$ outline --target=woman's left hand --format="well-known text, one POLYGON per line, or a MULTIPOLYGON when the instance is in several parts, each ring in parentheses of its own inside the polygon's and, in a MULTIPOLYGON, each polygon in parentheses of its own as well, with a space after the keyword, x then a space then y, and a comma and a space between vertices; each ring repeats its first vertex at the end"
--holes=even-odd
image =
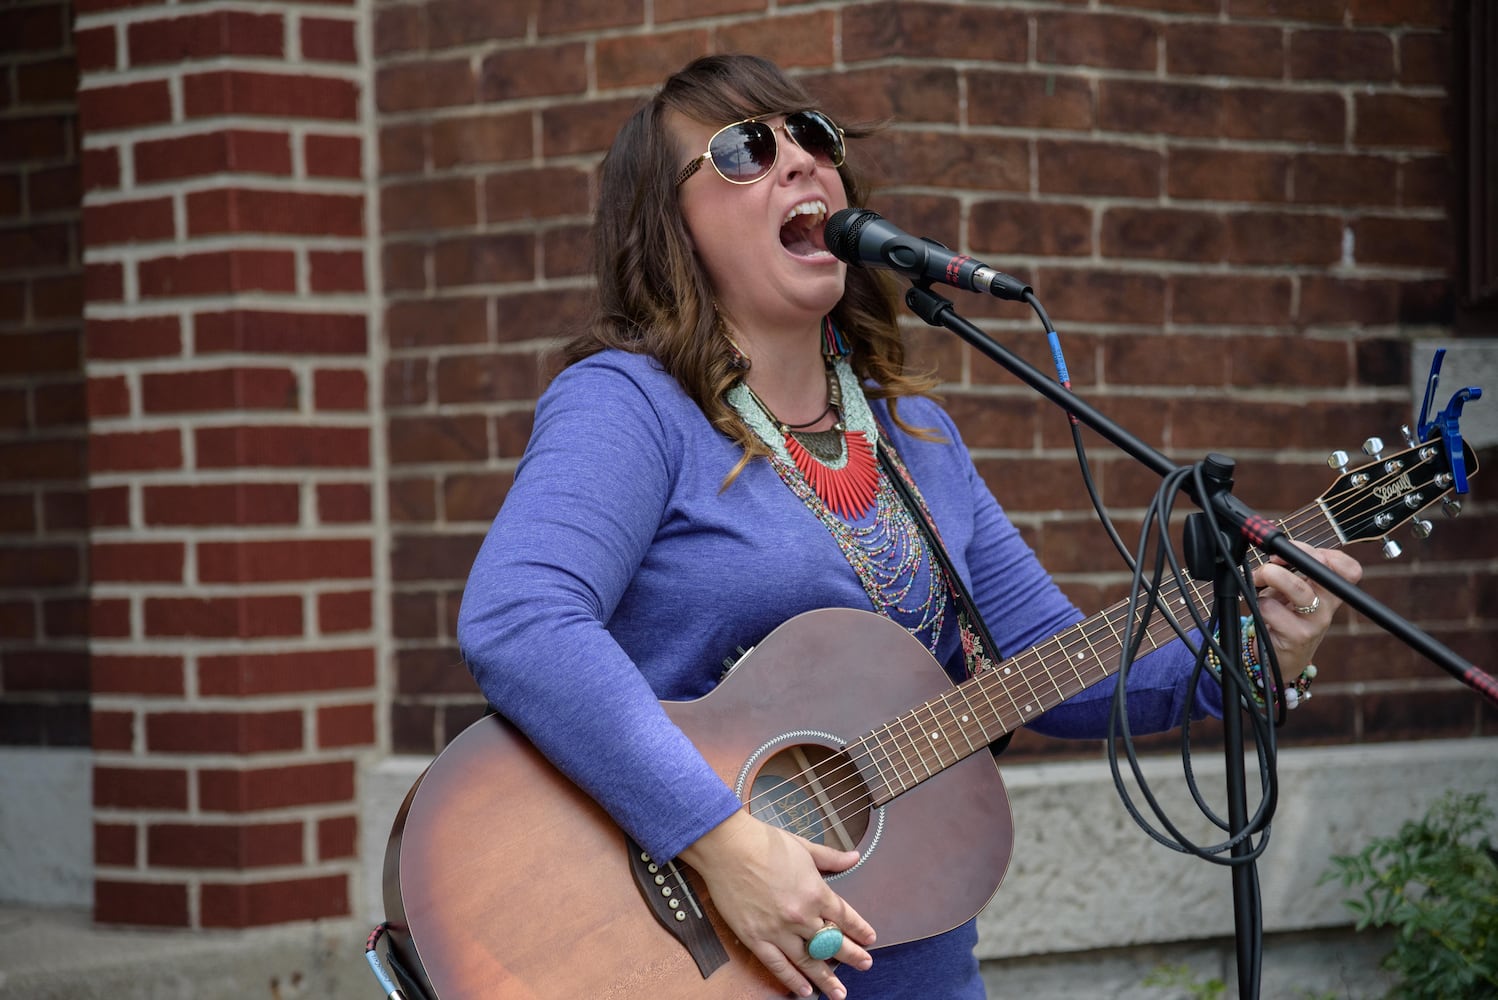
MULTIPOLYGON (((1278 659, 1282 677, 1295 678, 1310 663, 1342 601, 1277 560, 1259 567, 1252 576, 1258 591, 1260 611, 1278 659)), ((1298 546, 1349 583, 1356 584, 1362 577, 1362 565, 1342 550, 1313 548, 1297 542, 1298 546)))

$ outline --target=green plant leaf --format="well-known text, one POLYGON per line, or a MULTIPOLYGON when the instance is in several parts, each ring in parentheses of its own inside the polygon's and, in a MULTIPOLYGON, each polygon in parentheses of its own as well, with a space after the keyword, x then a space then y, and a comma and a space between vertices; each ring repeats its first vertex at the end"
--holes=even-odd
POLYGON ((1448 793, 1430 807, 1423 819, 1404 822, 1395 836, 1375 839, 1357 854, 1334 856, 1318 882, 1335 881, 1359 893, 1343 902, 1356 919, 1356 929, 1391 926, 1396 930, 1393 949, 1380 964, 1400 977, 1390 996, 1412 1000, 1446 1000, 1498 996, 1498 855, 1485 833, 1495 817, 1483 794, 1448 793))

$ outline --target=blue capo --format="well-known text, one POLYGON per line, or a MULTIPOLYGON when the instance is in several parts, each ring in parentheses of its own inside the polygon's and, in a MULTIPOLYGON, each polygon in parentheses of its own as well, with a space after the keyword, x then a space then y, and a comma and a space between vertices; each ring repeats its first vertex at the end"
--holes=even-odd
POLYGON ((1457 495, 1469 492, 1462 439, 1459 427, 1460 417, 1464 403, 1482 398, 1482 389, 1474 386, 1463 387, 1453 395, 1445 408, 1428 420, 1446 349, 1441 347, 1435 351, 1417 427, 1419 441, 1429 440, 1439 433, 1445 443, 1453 481, 1452 488, 1457 495))

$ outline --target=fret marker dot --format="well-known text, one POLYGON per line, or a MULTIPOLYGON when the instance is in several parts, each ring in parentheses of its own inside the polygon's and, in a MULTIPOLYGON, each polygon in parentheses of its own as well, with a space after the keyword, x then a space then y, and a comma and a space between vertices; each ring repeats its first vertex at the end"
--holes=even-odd
POLYGON ((1033 711, 1033 705, 1025 705, 1025 713, 1029 713, 1033 711))
POLYGON ((961 722, 966 723, 970 721, 970 717, 966 715, 961 716, 961 722))
POLYGON ((928 734, 930 739, 934 742, 940 740, 940 734, 935 732, 928 734))
POLYGON ((1086 653, 1080 651, 1075 655, 1075 660, 1080 661, 1084 659, 1086 653))
POLYGON ((1003 673, 1007 676, 1012 674, 1012 668, 1008 668, 1006 667, 1003 673))

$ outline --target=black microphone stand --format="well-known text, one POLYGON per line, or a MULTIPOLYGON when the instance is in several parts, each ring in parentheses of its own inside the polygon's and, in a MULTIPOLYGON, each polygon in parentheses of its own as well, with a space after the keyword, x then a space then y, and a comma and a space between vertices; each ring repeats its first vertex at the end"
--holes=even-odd
MULTIPOLYGON (((1274 523, 1254 512, 1231 493, 1233 460, 1212 453, 1200 464, 1207 495, 1199 495, 1190 476, 1181 488, 1198 507, 1211 511, 1224 531, 1233 532, 1235 554, 1242 556, 1247 542, 1290 565, 1498 706, 1497 681, 1299 549, 1274 523)), ((1253 704, 1243 670, 1222 667, 1228 834, 1232 837, 1234 912, 1240 1000, 1259 996, 1259 962, 1262 933, 1257 897, 1256 861, 1243 859, 1250 854, 1242 707, 1253 704)), ((957 314, 951 301, 932 291, 930 279, 914 278, 905 303, 930 326, 945 327, 1162 478, 1180 471, 1175 463, 957 314)), ((1237 583, 1233 564, 1215 555, 1215 545, 1199 544, 1192 547, 1200 557, 1191 559, 1193 577, 1212 580, 1219 645, 1231 656, 1241 651, 1237 583)))

